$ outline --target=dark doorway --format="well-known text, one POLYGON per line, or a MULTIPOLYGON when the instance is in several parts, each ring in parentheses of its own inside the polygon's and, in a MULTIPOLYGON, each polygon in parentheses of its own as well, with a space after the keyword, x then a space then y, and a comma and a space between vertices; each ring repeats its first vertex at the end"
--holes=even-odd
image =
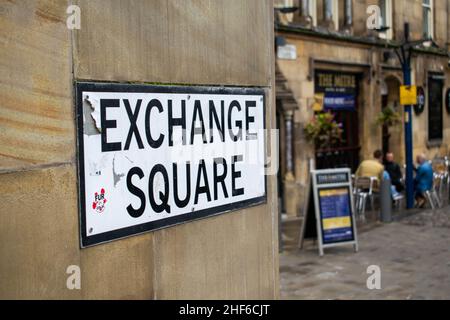
POLYGON ((359 164, 359 155, 360 151, 359 136, 359 132, 358 111, 337 111, 335 114, 335 118, 337 122, 342 123, 343 133, 343 138, 341 142, 332 146, 330 149, 316 149, 316 163, 317 169, 347 168, 351 168, 353 173, 356 171, 359 164))
MULTIPOLYGON (((384 155, 388 152, 393 152, 398 161, 402 161, 404 152, 403 141, 404 137, 402 124, 399 123, 391 126, 383 125, 382 128, 382 150, 384 155)), ((397 77, 391 75, 384 79, 381 85, 381 109, 389 108, 396 112, 402 117, 403 111, 399 104, 399 90, 401 83, 397 77)))
MULTIPOLYGON (((383 155, 384 155, 390 151, 390 143, 389 145, 390 137, 389 128, 385 123, 382 127, 382 147, 383 155)), ((388 107, 388 95, 382 95, 382 109, 384 109, 388 107)))
POLYGON ((358 113, 359 107, 358 103, 360 74, 346 73, 332 71, 316 70, 315 87, 315 93, 324 93, 324 111, 329 111, 333 113, 337 122, 342 124, 343 133, 341 141, 325 149, 316 149, 316 165, 317 169, 351 168, 352 172, 356 171, 359 164, 360 145, 359 136, 359 117, 358 113))

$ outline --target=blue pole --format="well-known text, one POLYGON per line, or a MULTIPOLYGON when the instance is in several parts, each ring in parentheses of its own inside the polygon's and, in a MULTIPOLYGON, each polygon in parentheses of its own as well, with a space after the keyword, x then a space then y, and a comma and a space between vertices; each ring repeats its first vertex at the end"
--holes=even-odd
MULTIPOLYGON (((413 161, 413 148, 412 125, 412 107, 413 106, 409 105, 405 107, 405 146, 406 168, 406 187, 407 209, 412 209, 414 206, 414 202, 413 161)), ((410 62, 408 58, 404 63, 403 70, 404 81, 404 85, 411 85, 411 75, 410 62)))

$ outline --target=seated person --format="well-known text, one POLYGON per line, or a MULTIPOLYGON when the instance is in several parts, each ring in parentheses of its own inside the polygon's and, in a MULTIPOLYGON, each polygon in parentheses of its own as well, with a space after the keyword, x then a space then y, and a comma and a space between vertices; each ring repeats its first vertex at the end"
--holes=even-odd
MULTIPOLYGON (((374 159, 366 160, 363 161, 358 168, 355 175, 357 177, 376 177, 380 182, 383 178, 384 172, 384 167, 382 163, 383 154, 381 150, 376 150, 373 155, 374 159)), ((379 190, 379 186, 375 186, 374 188, 376 192, 379 190)))
MULTIPOLYGON (((391 195, 393 200, 397 200, 402 198, 402 195, 399 193, 394 185, 391 185, 391 195)), ((386 170, 384 171, 383 180, 391 180, 391 178, 388 172, 386 170)), ((392 184, 392 181, 391 182, 392 184)))
POLYGON ((423 208, 425 204, 425 192, 431 190, 433 187, 433 170, 431 164, 427 160, 425 154, 421 154, 416 157, 416 159, 418 166, 416 169, 416 175, 414 179, 414 187, 416 203, 419 208, 423 208))
POLYGON ((402 174, 400 166, 394 161, 394 154, 391 152, 386 153, 386 154, 384 166, 385 166, 385 170, 389 173, 391 180, 392 185, 395 186, 396 190, 400 193, 404 190, 404 186, 402 182, 402 174))

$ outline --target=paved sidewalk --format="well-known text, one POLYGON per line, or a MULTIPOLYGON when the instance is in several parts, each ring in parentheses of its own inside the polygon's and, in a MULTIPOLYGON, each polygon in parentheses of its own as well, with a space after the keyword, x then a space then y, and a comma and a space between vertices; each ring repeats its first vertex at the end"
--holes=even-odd
POLYGON ((307 243, 305 250, 286 253, 280 255, 281 299, 446 299, 450 299, 450 206, 435 212, 427 211, 406 217, 399 221, 388 224, 379 224, 374 228, 359 235, 359 252, 354 254, 352 246, 335 248, 325 250, 325 256, 320 259, 316 245, 311 242, 307 243), (378 265, 381 269, 381 290, 368 290, 366 282, 369 275, 366 268, 371 265, 378 265))

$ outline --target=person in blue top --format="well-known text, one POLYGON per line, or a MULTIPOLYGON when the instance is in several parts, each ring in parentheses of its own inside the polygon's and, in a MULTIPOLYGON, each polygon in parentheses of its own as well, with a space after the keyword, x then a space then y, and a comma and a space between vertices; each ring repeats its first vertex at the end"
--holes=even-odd
POLYGON ((424 197, 425 192, 431 190, 433 187, 433 170, 431 164, 427 160, 425 154, 421 154, 416 157, 416 159, 418 166, 416 169, 416 175, 414 181, 415 198, 418 207, 422 208, 425 204, 425 195, 424 197))
MULTIPOLYGON (((391 195, 393 200, 397 200, 401 198, 402 198, 401 194, 397 191, 396 186, 391 184, 391 195)), ((392 181, 392 180, 389 173, 385 170, 383 174, 383 180, 387 180, 392 181)))

